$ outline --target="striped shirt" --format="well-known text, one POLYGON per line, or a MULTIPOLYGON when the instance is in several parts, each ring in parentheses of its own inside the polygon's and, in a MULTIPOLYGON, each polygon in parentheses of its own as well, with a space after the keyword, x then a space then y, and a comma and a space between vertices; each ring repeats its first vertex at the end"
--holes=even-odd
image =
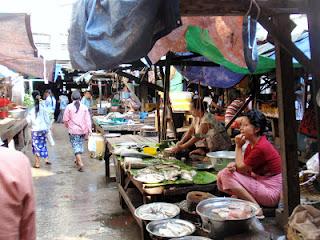
POLYGON ((231 120, 241 107, 244 103, 242 100, 237 99, 233 101, 227 108, 225 114, 225 124, 228 124, 231 120))

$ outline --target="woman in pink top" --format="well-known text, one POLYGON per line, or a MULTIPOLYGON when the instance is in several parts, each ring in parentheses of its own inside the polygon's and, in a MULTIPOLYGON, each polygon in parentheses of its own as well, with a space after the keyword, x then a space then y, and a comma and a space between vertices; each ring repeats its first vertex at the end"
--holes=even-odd
POLYGON ((254 110, 255 111, 250 111, 242 118, 240 130, 240 134, 236 136, 235 140, 236 144, 236 161, 231 163, 224 169, 218 173, 218 189, 236 197, 246 200, 268 207, 273 207, 277 205, 280 199, 282 186, 281 159, 279 153, 267 139, 263 134, 266 127, 266 118, 261 112, 254 110), (242 147, 247 140, 249 143, 244 153, 242 153, 242 147))
POLYGON ((76 90, 72 94, 71 99, 72 97, 73 102, 66 107, 64 114, 63 120, 65 125, 68 129, 70 141, 76 158, 75 162, 78 167, 78 169, 81 173, 83 170, 83 163, 81 157, 81 155, 84 151, 83 143, 85 135, 91 133, 91 119, 90 114, 88 108, 84 105, 80 103, 81 96, 80 92, 76 90))
POLYGON ((20 152, 6 148, 0 146, 0 207, 1 211, 0 216, 0 240, 36 240, 35 214, 35 200, 32 179, 29 159, 20 152))

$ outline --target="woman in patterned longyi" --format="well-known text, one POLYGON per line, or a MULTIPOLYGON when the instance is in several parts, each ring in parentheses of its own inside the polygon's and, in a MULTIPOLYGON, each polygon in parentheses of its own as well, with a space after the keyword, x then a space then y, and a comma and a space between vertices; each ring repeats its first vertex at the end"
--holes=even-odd
POLYGON ((46 111, 43 106, 40 102, 41 96, 39 91, 35 90, 32 94, 35 104, 28 114, 27 119, 28 122, 31 126, 32 149, 34 156, 35 154, 35 159, 34 168, 40 168, 40 158, 45 159, 46 164, 52 164, 48 160, 47 142, 46 141, 48 130, 50 126, 51 122, 49 114, 46 111))

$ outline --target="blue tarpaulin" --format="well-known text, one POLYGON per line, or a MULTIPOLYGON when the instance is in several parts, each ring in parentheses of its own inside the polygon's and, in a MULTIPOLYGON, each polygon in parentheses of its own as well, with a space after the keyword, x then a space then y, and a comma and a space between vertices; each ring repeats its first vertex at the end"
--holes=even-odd
POLYGON ((179 13, 179 0, 84 0, 80 0, 75 3, 73 13, 69 35, 68 46, 72 65, 74 68, 86 71, 90 70, 111 69, 123 63, 133 62, 147 55, 156 41, 170 32, 177 27, 181 25, 181 21, 179 13))
MULTIPOLYGON (((222 66, 205 67, 197 66, 175 66, 176 69, 188 80, 195 83, 199 83, 199 80, 201 85, 209 86, 219 88, 229 88, 235 85, 240 82, 245 75, 241 74, 235 73, 227 69, 222 66)), ((197 57, 192 59, 198 61, 208 61, 205 57, 197 57)))

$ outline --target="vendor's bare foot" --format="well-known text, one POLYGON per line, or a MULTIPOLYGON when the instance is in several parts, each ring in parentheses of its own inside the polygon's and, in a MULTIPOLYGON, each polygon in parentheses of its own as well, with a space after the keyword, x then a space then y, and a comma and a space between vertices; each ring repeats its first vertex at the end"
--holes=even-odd
POLYGON ((264 214, 263 216, 263 211, 261 207, 257 212, 256 214, 256 218, 261 220, 265 218, 264 214))

